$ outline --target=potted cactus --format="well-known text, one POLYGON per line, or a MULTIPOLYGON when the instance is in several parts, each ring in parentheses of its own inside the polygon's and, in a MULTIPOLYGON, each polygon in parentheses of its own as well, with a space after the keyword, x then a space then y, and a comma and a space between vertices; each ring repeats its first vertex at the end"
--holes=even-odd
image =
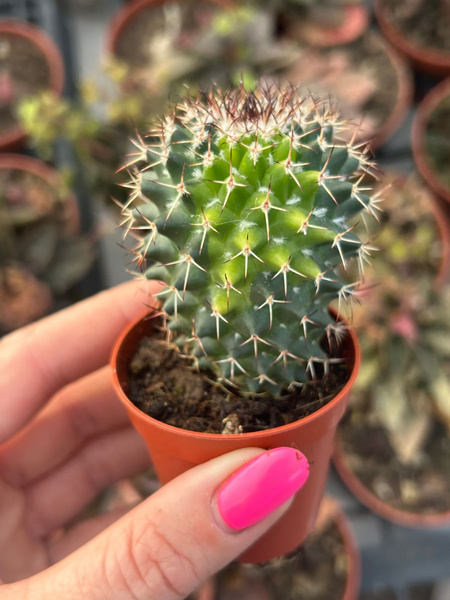
POLYGON ((126 229, 139 239, 131 252, 143 276, 161 281, 161 291, 156 294, 159 306, 124 332, 116 344, 111 360, 117 392, 138 431, 144 436, 163 484, 194 465, 239 447, 296 445, 312 463, 309 479, 296 498, 289 514, 242 558, 255 562, 278 556, 298 546, 312 528, 324 487, 335 428, 345 409, 346 399, 358 371, 359 352, 355 333, 327 309, 330 302, 338 297, 342 304, 351 301, 358 283, 343 280, 338 268, 349 268, 352 258, 358 259, 362 270, 367 249, 346 223, 360 212, 376 212, 377 200, 367 195, 362 176, 372 167, 364 149, 339 140, 343 124, 327 104, 299 94, 297 88, 258 88, 252 93, 241 87, 231 92, 215 91, 182 101, 139 142, 136 155, 131 160, 130 198, 122 209, 126 229))

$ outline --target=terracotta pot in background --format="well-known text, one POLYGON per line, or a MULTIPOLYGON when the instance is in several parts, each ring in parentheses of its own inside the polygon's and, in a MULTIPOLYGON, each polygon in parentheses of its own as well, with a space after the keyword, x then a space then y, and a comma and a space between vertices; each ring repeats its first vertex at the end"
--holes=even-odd
POLYGON ((360 502, 376 514, 389 521, 398 525, 415 528, 428 528, 441 527, 450 524, 450 511, 434 514, 422 514, 404 511, 393 507, 380 499, 365 486, 349 467, 348 460, 338 436, 336 436, 336 441, 333 456, 333 462, 342 480, 348 488, 360 502))
POLYGON ((369 12, 367 7, 363 4, 350 4, 339 9, 343 11, 342 24, 334 26, 321 25, 319 22, 312 19, 306 19, 301 26, 301 41, 313 46, 322 47, 327 47, 341 45, 351 42, 359 37, 368 28, 369 22, 369 12))
POLYGON ((450 202, 450 191, 441 182, 437 176, 436 172, 427 155, 426 144, 426 134, 427 124, 431 114, 445 97, 450 96, 450 77, 435 87, 428 93, 419 106, 413 122, 412 131, 412 148, 415 161, 420 172, 430 187, 435 193, 448 202, 450 202))
POLYGON ((343 356, 347 357, 351 366, 351 374, 349 380, 341 392, 324 407, 313 414, 294 423, 263 432, 255 432, 239 435, 224 435, 193 432, 170 426, 144 414, 127 398, 128 380, 128 365, 142 337, 152 335, 154 326, 149 314, 131 324, 122 334, 115 345, 111 360, 114 385, 118 396, 125 406, 135 428, 144 438, 161 482, 165 483, 194 466, 236 449, 255 446, 267 449, 282 446, 294 446, 305 454, 311 465, 309 480, 297 495, 289 511, 269 532, 241 557, 242 562, 262 562, 284 554, 296 548, 312 530, 323 493, 337 424, 344 414, 349 393, 359 371, 360 359, 359 345, 354 333, 351 329, 343 345, 343 356))
MULTIPOLYGON (((170 2, 174 2, 177 0, 136 0, 133 2, 129 2, 120 9, 114 16, 109 26, 109 31, 107 36, 106 49, 109 55, 114 55, 116 50, 118 40, 131 22, 137 18, 141 12, 154 7, 158 7, 170 2)), ((220 7, 225 8, 232 6, 232 0, 210 0, 212 4, 215 4, 220 7)))
POLYGON ((383 4, 383 0, 375 0, 374 5, 374 9, 377 20, 384 35, 402 54, 408 58, 415 67, 421 71, 434 75, 443 76, 450 74, 450 54, 426 47, 421 47, 406 37, 391 21, 385 11, 383 4))
POLYGON ((137 0, 133 2, 129 2, 117 11, 111 21, 107 38, 106 46, 108 54, 114 55, 117 45, 117 41, 126 27, 136 18, 138 17, 139 13, 151 7, 157 7, 165 4, 167 0, 137 0))
MULTIPOLYGON (((28 172, 48 183, 53 188, 57 188, 60 183, 60 176, 58 172, 39 160, 24 155, 16 154, 0 154, 0 171, 5 170, 15 170, 28 172)), ((78 205, 74 194, 70 193, 65 203, 65 214, 63 218, 66 224, 65 229, 66 234, 70 235, 78 232, 80 228, 80 215, 78 205)))
MULTIPOLYGON (((359 593, 361 577, 361 564, 359 552, 351 525, 335 499, 326 496, 321 503, 315 528, 317 537, 321 535, 321 531, 331 522, 336 526, 342 539, 347 566, 346 583, 339 600, 356 600, 359 593)), ((245 583, 245 588, 240 588, 238 583, 233 582, 233 587, 226 593, 226 597, 234 597, 233 589, 239 600, 253 600, 259 597, 262 591, 264 600, 273 600, 274 596, 265 582, 272 576, 268 574, 259 578, 257 572, 258 566, 256 566, 256 581, 253 577, 248 580, 247 570, 243 571, 242 576, 245 583), (255 590, 255 584, 262 586, 255 590)), ((220 575, 211 579, 203 591, 204 597, 198 600, 215 600, 220 593, 220 575)), ((315 590, 314 596, 319 600, 330 600, 322 595, 315 590)), ((291 566, 293 579, 301 573, 291 566)), ((271 567, 276 570, 276 566, 271 567)))
MULTIPOLYGON (((62 93, 64 85, 64 65, 62 57, 59 50, 56 45, 51 39, 43 30, 36 26, 23 21, 11 19, 0 19, 0 35, 5 34, 24 38, 28 40, 40 50, 46 58, 49 68, 49 76, 50 82, 49 89, 58 96, 62 93)), ((0 152, 11 151, 20 149, 27 137, 18 125, 6 132, 0 133, 0 152)))
POLYGON ((414 92, 414 85, 411 71, 401 56, 387 43, 383 42, 384 49, 389 58, 394 69, 396 71, 398 84, 398 93, 396 102, 390 115, 386 121, 378 128, 370 143, 371 150, 374 150, 384 144, 399 128, 403 122, 412 104, 414 92))
MULTIPOLYGON (((334 500, 335 512, 333 517, 343 539, 346 549, 347 560, 349 565, 346 586, 341 600, 356 600, 359 594, 361 579, 361 565, 360 556, 358 548, 351 525, 344 513, 334 500)), ((325 498, 325 500, 331 501, 333 500, 325 498)))

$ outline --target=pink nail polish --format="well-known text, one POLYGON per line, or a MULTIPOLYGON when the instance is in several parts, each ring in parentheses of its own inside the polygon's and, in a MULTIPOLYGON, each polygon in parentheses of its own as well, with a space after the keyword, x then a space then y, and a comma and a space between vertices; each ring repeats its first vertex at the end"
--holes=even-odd
POLYGON ((305 483, 309 474, 309 463, 305 456, 299 451, 293 448, 285 447, 279 447, 265 452, 247 463, 224 482, 218 492, 217 501, 220 514, 227 525, 236 530, 241 530, 262 520, 279 507, 298 491, 305 483))

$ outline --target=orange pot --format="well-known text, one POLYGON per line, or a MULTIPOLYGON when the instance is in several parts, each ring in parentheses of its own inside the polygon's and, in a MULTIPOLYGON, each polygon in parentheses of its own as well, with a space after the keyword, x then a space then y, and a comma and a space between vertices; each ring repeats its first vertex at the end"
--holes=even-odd
POLYGON ((304 453, 310 462, 310 475, 308 481, 296 496, 291 507, 278 523, 239 558, 244 562, 263 562, 282 555, 297 548, 312 530, 324 489, 337 426, 345 411, 349 394, 359 370, 360 360, 360 348, 354 332, 350 329, 342 349, 342 355, 348 359, 351 367, 351 376, 342 391, 325 406, 316 412, 294 423, 263 432, 223 435, 193 432, 167 425, 144 414, 128 399, 128 365, 137 348, 140 339, 153 333, 154 322, 147 314, 131 324, 122 334, 114 347, 111 362, 114 384, 117 394, 127 409, 131 422, 145 440, 159 478, 163 484, 191 468, 228 452, 245 447, 258 447, 266 449, 283 446, 294 446, 304 453))
POLYGON ((450 54, 427 47, 422 47, 407 38, 391 21, 384 11, 383 0, 375 0, 374 9, 377 20, 384 35, 403 55, 407 57, 418 70, 434 75, 441 76, 445 76, 450 73, 450 54))
POLYGON ((342 480, 349 489, 360 502, 376 514, 389 521, 398 525, 415 528, 433 528, 442 527, 450 524, 450 511, 434 514, 422 514, 404 511, 393 507, 383 501, 364 485, 351 469, 348 464, 348 460, 338 436, 337 435, 333 458, 333 462, 342 480))
MULTIPOLYGON (((21 37, 26 39, 38 48, 46 58, 49 69, 49 89, 58 96, 62 93, 64 85, 64 64, 59 50, 56 45, 43 30, 36 26, 20 20, 10 19, 2 19, 0 22, 0 35, 5 34, 21 37)), ((0 135, 0 152, 19 150, 26 139, 26 135, 18 125, 0 135)))
POLYGON ((424 98, 419 106, 413 122, 412 131, 412 148, 415 161, 420 172, 430 187, 435 193, 448 202, 450 202, 450 191, 441 182, 427 155, 426 146, 426 131, 428 122, 431 115, 436 108, 444 98, 450 95, 450 77, 431 90, 424 98))

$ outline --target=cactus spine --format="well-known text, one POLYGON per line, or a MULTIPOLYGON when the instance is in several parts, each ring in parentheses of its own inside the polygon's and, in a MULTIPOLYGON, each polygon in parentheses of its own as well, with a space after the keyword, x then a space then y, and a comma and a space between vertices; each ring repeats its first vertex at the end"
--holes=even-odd
POLYGON ((354 295, 357 282, 348 283, 342 276, 350 259, 358 258, 362 269, 368 250, 347 223, 360 211, 375 213, 377 200, 367 196, 361 182, 364 172, 371 167, 365 150, 339 139, 344 126, 330 107, 311 98, 301 98, 294 86, 282 90, 262 87, 247 93, 242 87, 229 93, 216 90, 195 99, 185 99, 145 137, 136 141, 137 151, 130 162, 130 196, 123 208, 123 225, 140 240, 132 251, 142 273, 165 284, 159 295, 170 338, 201 367, 213 367, 219 379, 249 393, 269 392, 275 396, 328 372, 330 364, 338 358, 330 358, 320 341, 341 335, 343 327, 330 316, 327 308, 332 300, 348 301, 354 295))

